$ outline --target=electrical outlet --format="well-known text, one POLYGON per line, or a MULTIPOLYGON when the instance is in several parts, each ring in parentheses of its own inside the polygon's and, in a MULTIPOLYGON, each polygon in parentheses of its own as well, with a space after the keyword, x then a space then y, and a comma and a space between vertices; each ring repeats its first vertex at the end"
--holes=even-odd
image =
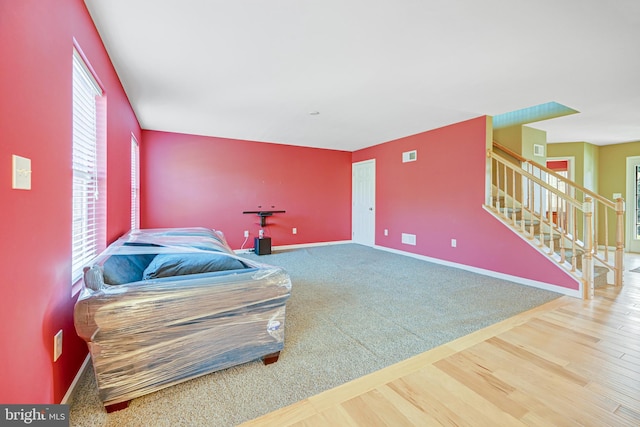
POLYGON ((456 246, 457 248, 457 240, 455 239, 451 239, 451 247, 455 248, 456 246))
POLYGON ((297 234, 297 228, 294 227, 292 230, 292 234, 295 234, 293 235, 297 234))
POLYGON ((244 236, 245 238, 249 237, 249 231, 247 230, 244 231, 244 236))
POLYGON ((31 190, 31 159, 15 155, 12 156, 13 164, 13 169, 12 188, 15 189, 27 190, 31 190))
POLYGON ((384 229, 384 236, 388 236, 388 229, 384 229))
POLYGON ((62 353, 63 335, 63 331, 59 330, 54 337, 54 349, 53 360, 54 362, 58 360, 62 353))

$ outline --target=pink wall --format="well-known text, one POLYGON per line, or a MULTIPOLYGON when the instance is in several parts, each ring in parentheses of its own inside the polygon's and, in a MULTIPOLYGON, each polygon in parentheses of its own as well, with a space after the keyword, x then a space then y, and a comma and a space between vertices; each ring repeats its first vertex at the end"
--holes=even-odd
POLYGON ((242 215, 243 211, 272 208, 287 211, 268 218, 267 232, 274 246, 332 241, 349 240, 351 227, 350 189, 351 169, 351 156, 350 152, 162 132, 143 131, 141 146, 142 227, 203 226, 222 230, 233 249, 239 249, 244 242, 243 231, 249 229, 251 237, 243 247, 252 248, 259 229, 259 218, 254 215, 242 215), (298 234, 291 234, 295 226, 298 234))
POLYGON ((129 187, 130 133, 140 136, 139 126, 82 0, 0 0, 0 149, 0 296, 0 403, 56 403, 62 399, 87 354, 86 345, 75 336, 72 315, 75 298, 71 296, 70 271, 71 241, 72 51, 75 37, 103 84, 107 95, 108 181, 108 241, 112 240, 129 229, 130 192, 129 187), (30 158, 32 162, 32 191, 11 190, 11 154, 30 158), (61 328, 64 336, 63 355, 53 363, 53 336, 61 328))
POLYGON ((482 208, 484 197, 486 151, 485 147, 486 117, 471 120, 392 141, 353 152, 353 162, 376 158, 376 244, 382 246, 528 279, 554 284, 571 289, 577 289, 577 283, 509 230, 482 208), (417 246, 412 246, 401 243, 401 232, 417 235, 417 246), (402 152, 417 149, 417 162, 402 163, 402 152), (451 248, 451 239, 457 239, 457 248, 451 248), (384 237, 384 229, 389 229, 389 235, 384 237))

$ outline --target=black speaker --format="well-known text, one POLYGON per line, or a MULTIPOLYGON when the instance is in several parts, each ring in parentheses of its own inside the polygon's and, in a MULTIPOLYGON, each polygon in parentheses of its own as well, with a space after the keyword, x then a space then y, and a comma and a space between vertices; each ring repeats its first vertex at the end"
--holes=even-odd
POLYGON ((271 239, 270 237, 266 237, 260 238, 256 237, 255 239, 254 237, 254 250, 255 254, 260 255, 272 254, 271 253, 271 239))

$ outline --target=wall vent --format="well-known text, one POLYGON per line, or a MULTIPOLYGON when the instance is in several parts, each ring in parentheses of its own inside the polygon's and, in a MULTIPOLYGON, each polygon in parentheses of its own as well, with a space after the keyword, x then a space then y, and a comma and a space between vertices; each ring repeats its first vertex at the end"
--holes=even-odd
POLYGON ((537 156, 544 157, 545 155, 544 145, 538 144, 534 144, 533 146, 534 156, 537 156))
POLYGON ((417 150, 411 150, 413 151, 403 152, 402 155, 402 159, 403 163, 415 161, 417 160, 417 150))
POLYGON ((402 233, 401 241, 403 244, 414 245, 415 247, 416 243, 416 235, 412 234, 402 233))

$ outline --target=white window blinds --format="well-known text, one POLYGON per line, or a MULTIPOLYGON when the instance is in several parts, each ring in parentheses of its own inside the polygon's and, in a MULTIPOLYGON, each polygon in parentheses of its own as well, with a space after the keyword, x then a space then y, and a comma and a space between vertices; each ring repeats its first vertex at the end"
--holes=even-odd
POLYGON ((132 230, 140 228, 140 217, 139 184, 139 146, 136 140, 132 136, 131 145, 131 228, 132 230))
POLYGON ((72 284, 82 276, 82 268, 95 257, 105 245, 106 223, 106 205, 104 201, 106 195, 104 183, 105 163, 103 148, 99 146, 100 140, 98 132, 98 100, 102 95, 102 91, 78 53, 74 49, 73 62, 73 150, 72 158, 73 180, 72 211, 72 284))

